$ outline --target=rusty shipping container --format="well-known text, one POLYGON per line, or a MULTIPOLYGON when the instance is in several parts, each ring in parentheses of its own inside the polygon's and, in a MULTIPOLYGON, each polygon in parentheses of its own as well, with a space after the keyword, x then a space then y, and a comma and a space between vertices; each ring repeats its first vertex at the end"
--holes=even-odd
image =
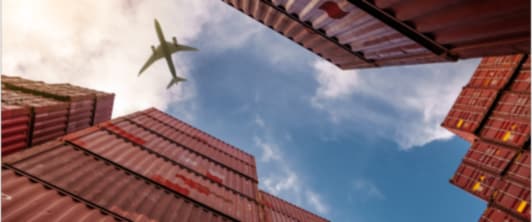
POLYGON ((495 116, 502 117, 510 119, 522 120, 526 122, 530 122, 530 105, 531 107, 530 98, 530 92, 526 94, 521 93, 517 93, 509 91, 504 91, 501 95, 492 111, 492 115, 495 116))
MULTIPOLYGON (((57 101, 43 97, 25 93, 19 91, 6 89, 2 88, 2 105, 7 104, 23 106, 28 108, 31 112, 28 145, 30 146, 39 144, 61 136, 65 134, 67 125, 68 109, 68 104, 60 101, 57 101)), ((2 138, 3 141, 8 138, 2 138)))
MULTIPOLYGON (((223 151, 198 140, 185 132, 179 130, 166 122, 164 122, 152 117, 145 112, 139 112, 140 115, 134 114, 126 116, 127 119, 136 124, 152 131, 170 140, 179 145, 185 147, 227 167, 232 169, 256 181, 257 181, 257 174, 255 164, 249 164, 223 151)), ((169 122, 169 118, 164 120, 169 122)), ((150 109, 146 111, 153 111, 150 109)))
POLYGON ((530 137, 530 122, 521 120, 514 119, 510 119, 506 117, 502 116, 490 116, 482 127, 479 135, 482 139, 520 149, 524 147, 525 143, 529 141, 530 137))
POLYGON ((516 157, 512 162, 507 171, 506 176, 508 178, 526 185, 529 185, 531 181, 530 182, 531 173, 531 169, 530 164, 531 166, 530 150, 524 150, 516 156, 516 157))
POLYGON ((523 0, 502 1, 494 0, 480 2, 471 0, 463 1, 434 0, 428 1, 357 1, 353 0, 331 1, 321 0, 317 1, 297 0, 292 1, 280 0, 222 0, 224 2, 321 57, 343 69, 363 68, 384 66, 454 61, 465 58, 502 55, 530 52, 530 2, 523 0))
POLYGON ((487 208, 486 209, 479 220, 479 222, 525 222, 527 221, 523 219, 512 215, 496 207, 491 206, 487 208))
POLYGON ((442 126, 467 141, 472 142, 477 138, 476 133, 490 110, 497 97, 498 92, 497 90, 474 88, 468 88, 464 87, 443 122, 442 126))
POLYGON ((456 186, 461 189, 466 191, 486 201, 490 201, 492 193, 497 189, 497 185, 500 179, 500 177, 467 164, 468 163, 462 163, 455 172, 454 176, 450 179, 450 183, 456 186))
POLYGON ((1 144, 2 150, 1 152, 3 156, 8 154, 24 148, 28 146, 29 141, 30 117, 30 112, 29 108, 23 106, 6 104, 7 103, 2 102, 2 114, 1 133, 2 139, 1 144))
POLYGON ((475 88, 482 88, 500 90, 506 87, 506 86, 518 70, 525 56, 526 55, 520 54, 515 55, 484 57, 473 74, 471 78, 466 87, 475 88))
POLYGON ((88 127, 97 123, 105 121, 110 119, 112 112, 112 106, 114 99, 114 94, 106 93, 75 86, 68 84, 50 84, 39 81, 33 81, 17 77, 2 75, 2 82, 7 88, 14 89, 62 101, 68 102, 69 106, 69 111, 67 131, 71 132, 88 127))
POLYGON ((129 139, 134 138, 133 140, 136 144, 159 154, 205 177, 213 182, 220 184, 250 198, 255 199, 257 194, 257 182, 241 173, 209 159, 202 155, 184 147, 172 142, 133 123, 125 119, 118 119, 99 125, 101 129, 105 130, 112 133, 129 139))
POLYGON ((183 132, 188 135, 202 143, 203 143, 218 149, 252 166, 256 166, 255 160, 253 156, 237 148, 198 129, 182 121, 172 117, 167 114, 156 109, 148 109, 145 113, 150 116, 164 123, 167 123, 173 127, 177 130, 183 132))
POLYGON ((502 175, 507 167, 510 165, 518 153, 519 152, 515 149, 504 146, 491 143, 477 139, 473 143, 464 157, 463 161, 471 165, 482 169, 490 172, 496 175, 502 175))
POLYGON ((499 207, 506 209, 510 212, 523 218, 530 221, 530 184, 522 184, 505 178, 500 180, 497 186, 497 191, 493 193, 493 204, 499 207))
POLYGON ((104 209, 100 209, 95 205, 74 196, 68 194, 64 191, 25 175, 10 168, 2 168, 2 221, 105 221, 109 222, 116 221, 131 221, 125 218, 104 209))
POLYGON ((294 221, 317 222, 327 222, 328 220, 312 213, 290 203, 280 198, 261 190, 259 193, 259 203, 263 206, 264 210, 264 217, 266 222, 275 222, 294 221))
MULTIPOLYGON (((81 201, 90 203, 101 209, 132 221, 184 221, 188 222, 205 221, 239 221, 190 198, 177 190, 177 184, 173 187, 168 186, 169 182, 152 177, 147 177, 82 148, 66 143, 58 141, 52 141, 22 152, 16 153, 3 159, 3 167, 12 169, 23 175, 31 175, 32 179, 41 181, 47 185, 59 190, 63 193, 74 196, 81 201)), ((35 214, 32 208, 18 208, 3 211, 3 215, 20 214, 35 214)), ((20 190, 22 195, 34 195, 34 190, 20 190)))

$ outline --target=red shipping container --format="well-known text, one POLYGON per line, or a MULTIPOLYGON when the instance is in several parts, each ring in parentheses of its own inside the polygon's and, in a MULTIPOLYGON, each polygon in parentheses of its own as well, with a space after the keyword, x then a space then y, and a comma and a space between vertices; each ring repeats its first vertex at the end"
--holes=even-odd
POLYGON ((475 133, 491 108, 497 96, 497 90, 470 88, 463 88, 463 89, 442 124, 442 126, 464 139, 472 143, 477 137, 475 133))
POLYGON ((522 61, 524 57, 524 54, 514 54, 516 55, 496 56, 491 56, 483 57, 480 64, 479 63, 479 68, 489 67, 506 68, 516 68, 522 61))
MULTIPOLYGON (((3 167, 17 169, 20 173, 34 177, 63 191, 68 194, 72 194, 79 198, 126 218, 131 221, 181 221, 186 222, 209 221, 239 221, 185 196, 181 193, 167 186, 160 180, 146 177, 131 170, 79 148, 60 142, 54 141, 3 158, 3 167)), ((21 208, 23 209, 9 209, 2 214, 9 215, 17 211, 23 214, 30 214, 33 209, 21 208)), ((125 159, 124 161, 134 162, 139 161, 139 166, 147 162, 137 159, 125 159)))
POLYGON ((508 83, 514 74, 516 69, 495 67, 493 68, 478 68, 474 73, 466 87, 475 88, 480 88, 500 90, 504 88, 508 83))
POLYGON ((530 121, 530 105, 531 107, 530 98, 530 93, 524 94, 520 93, 516 93, 508 91, 504 91, 501 95, 496 104, 492 112, 492 115, 511 119, 522 120, 528 122, 530 121))
POLYGON ((116 221, 126 221, 127 219, 119 215, 107 210, 99 208, 95 205, 82 200, 73 196, 69 195, 46 184, 21 174, 17 174, 13 169, 2 169, 2 221, 50 221, 62 219, 65 221, 75 221, 79 220, 90 221, 105 221, 109 222, 116 221))
POLYGON ((111 130, 119 133, 120 135, 107 132, 94 127, 79 131, 75 133, 67 135, 62 139, 69 141, 83 149, 102 157, 134 172, 142 175, 166 186, 182 194, 241 221, 258 221, 258 209, 256 203, 252 200, 209 179, 204 175, 195 172, 178 164, 167 157, 140 146, 146 143, 143 139, 115 126, 109 126, 111 130))
POLYGON ((480 133, 480 137, 486 140, 521 149, 530 138, 530 121, 514 120, 502 117, 490 116, 486 122, 481 129, 480 133))
POLYGON ((186 134, 147 116, 141 112, 126 116, 127 119, 141 126, 165 137, 175 143, 201 154, 202 155, 220 163, 225 166, 239 172, 256 181, 257 181, 257 177, 256 168, 222 151, 192 138, 186 134))
MULTIPOLYGON (((274 211, 282 214, 290 218, 294 218, 298 221, 313 222, 324 222, 329 221, 321 217, 303 209, 292 204, 278 197, 272 195, 266 192, 261 190, 259 193, 259 203, 263 205, 265 208, 269 208, 274 211)), ((273 217, 272 221, 275 222, 280 221, 284 220, 276 220, 273 217)), ((285 216, 280 218, 286 218, 285 216)), ((268 218, 267 215, 266 213, 266 218, 268 218)))
POLYGON ((493 195, 493 203, 499 207, 506 209, 513 213, 522 217, 530 221, 530 184, 523 184, 506 179, 502 179, 497 186, 497 191, 493 195))
MULTIPOLYGON (((125 120, 113 120, 113 121, 100 124, 101 129, 128 140, 156 154, 163 156, 169 160, 186 168, 212 181, 235 191, 252 199, 256 198, 258 187, 257 183, 251 179, 239 173, 210 160, 197 153, 192 152, 188 149, 177 145, 161 137, 135 125, 125 120)), ((83 145, 88 144, 82 141, 102 140, 114 138, 115 137, 107 133, 92 133, 76 139, 74 141, 83 145)))
POLYGON ((1 133, 2 139, 1 143, 2 149, 2 155, 6 155, 21 149, 27 147, 28 145, 30 122, 30 113, 28 108, 22 106, 14 105, 10 105, 2 102, 2 114, 1 133))
POLYGON ((450 183, 480 198, 486 201, 490 201, 491 196, 496 189, 497 184, 500 179, 499 177, 495 175, 474 167, 468 164, 462 163, 455 172, 454 176, 450 179, 450 183))
POLYGON ((530 150, 525 150, 517 156, 511 164, 509 168, 508 167, 507 176, 508 178, 522 183, 526 185, 530 184, 531 169, 530 165, 531 163, 530 154, 530 150))
POLYGON ((526 93, 530 94, 530 66, 526 68, 523 67, 519 72, 515 78, 510 84, 509 89, 509 91, 517 92, 526 93))
POLYGON ((495 144, 480 140, 475 140, 464 157, 463 161, 478 168, 488 171, 496 175, 501 175, 506 168, 512 161, 518 152, 517 150, 507 147, 495 144))
POLYGON ((524 222, 526 221, 522 219, 509 214, 503 210, 497 208, 497 207, 489 206, 484 212, 479 220, 479 222, 524 222))
POLYGON ((184 132, 195 139, 203 143, 207 144, 223 151, 234 157, 243 161, 250 165, 255 166, 255 160, 253 156, 249 154, 210 135, 184 122, 174 118, 163 112, 159 111, 155 109, 148 109, 145 113, 154 118, 173 127, 180 131, 184 132))

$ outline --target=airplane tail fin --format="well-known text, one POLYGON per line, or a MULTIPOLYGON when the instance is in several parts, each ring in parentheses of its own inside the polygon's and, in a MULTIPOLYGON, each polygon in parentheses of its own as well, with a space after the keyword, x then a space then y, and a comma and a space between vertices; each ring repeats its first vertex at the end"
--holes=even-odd
POLYGON ((168 89, 174 85, 182 81, 186 81, 186 79, 181 77, 174 77, 169 83, 167 86, 167 90, 168 89))

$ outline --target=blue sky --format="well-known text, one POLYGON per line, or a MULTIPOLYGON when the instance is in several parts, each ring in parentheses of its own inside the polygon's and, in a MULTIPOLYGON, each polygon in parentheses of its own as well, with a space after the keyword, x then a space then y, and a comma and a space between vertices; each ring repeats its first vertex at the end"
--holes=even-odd
POLYGON ((60 0, 36 3, 22 0, 3 3, 3 29, 12 31, 2 33, 3 47, 2 72, 52 82, 67 82, 117 93, 114 117, 154 105, 254 155, 257 161, 261 188, 293 202, 332 221, 359 222, 402 221, 476 221, 485 207, 484 203, 447 183, 468 147, 467 143, 438 127, 462 87, 466 83, 479 61, 475 59, 454 63, 348 71, 342 71, 301 47, 217 0, 193 1, 94 1, 79 1, 75 3, 60 0), (153 28, 153 17, 159 18, 167 37, 176 35, 179 41, 200 48, 200 52, 174 55, 174 60, 189 81, 169 91, 164 90, 169 77, 166 65, 158 62, 139 79, 136 73, 150 53, 149 45, 157 43, 153 28))

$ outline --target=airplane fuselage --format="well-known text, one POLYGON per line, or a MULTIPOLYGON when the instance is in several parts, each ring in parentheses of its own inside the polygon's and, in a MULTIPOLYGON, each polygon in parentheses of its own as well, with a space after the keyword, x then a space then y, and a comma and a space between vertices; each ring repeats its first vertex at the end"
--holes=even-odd
MULTIPOLYGON (((155 21, 155 26, 158 38, 160 42, 160 45, 164 54, 166 60, 169 66, 173 66, 173 62, 171 56, 170 50, 169 50, 163 33, 159 23, 156 19, 155 21)), ((172 75, 175 79, 176 77, 175 73, 172 73, 172 75)))

